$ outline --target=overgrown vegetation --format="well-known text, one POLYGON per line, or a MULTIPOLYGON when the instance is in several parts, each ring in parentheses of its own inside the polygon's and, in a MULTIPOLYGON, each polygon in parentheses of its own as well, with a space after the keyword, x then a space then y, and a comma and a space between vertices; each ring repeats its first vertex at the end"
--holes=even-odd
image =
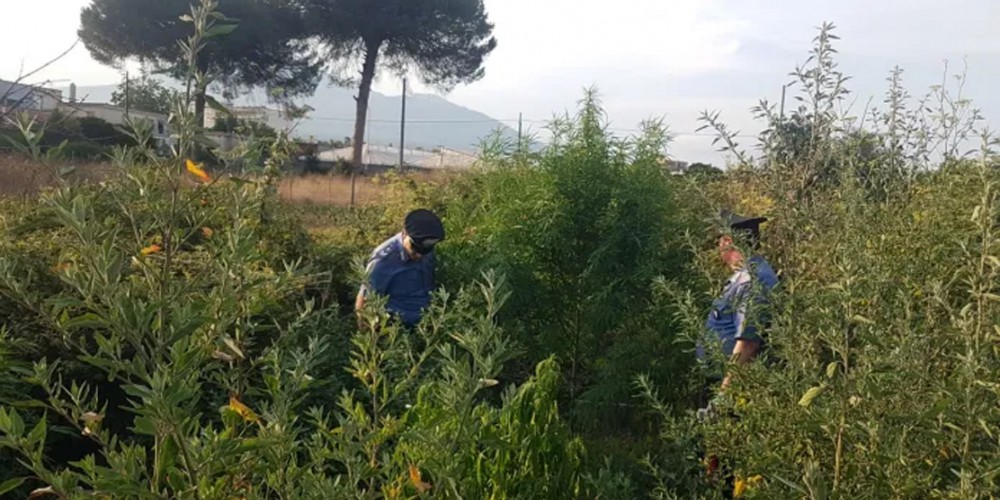
MULTIPOLYGON (((896 71, 883 110, 855 118, 841 111, 846 80, 835 67, 833 26, 825 26, 799 78, 804 105, 783 118, 766 102, 757 109, 766 126, 757 158, 739 149, 718 115, 703 117, 738 162, 725 172, 667 176, 660 168, 670 135, 660 123, 647 123, 638 137, 618 138, 608 132, 596 93, 587 93, 575 115, 553 122, 551 144, 536 154, 496 139, 487 145, 481 169, 444 180, 421 182, 390 175, 380 204, 351 209, 308 209, 281 205, 275 187, 290 150, 284 134, 254 138, 224 161, 228 178, 216 177, 188 159, 205 135, 192 104, 197 88, 174 99, 171 121, 177 147, 168 159, 138 147, 114 149, 114 172, 100 184, 65 184, 33 200, 3 201, 0 218, 0 491, 73 498, 723 498, 990 498, 998 495, 998 310, 1000 306, 996 144, 961 93, 961 78, 912 103, 896 71), (770 216, 761 250, 782 274, 764 359, 736 370, 733 386, 714 401, 710 419, 694 417, 705 376, 691 351, 703 334, 707 304, 727 275, 707 241, 709 220, 721 208, 770 216), (441 288, 419 329, 403 331, 375 306, 357 320, 348 308, 362 275, 356 261, 399 227, 404 212, 419 206, 443 213, 450 238, 439 248, 441 288), (959 154, 973 141, 983 146, 972 155, 959 154)), ((213 2, 205 1, 189 16, 195 32, 184 44, 190 81, 202 78, 195 62, 204 37, 219 36, 213 2)), ((24 151, 60 173, 58 153, 30 147, 24 151)), ((144 144, 149 131, 133 130, 134 144, 144 144)))

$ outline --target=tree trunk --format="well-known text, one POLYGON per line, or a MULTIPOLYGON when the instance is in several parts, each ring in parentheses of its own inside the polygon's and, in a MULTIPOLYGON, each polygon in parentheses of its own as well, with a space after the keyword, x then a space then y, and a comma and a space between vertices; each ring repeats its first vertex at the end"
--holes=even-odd
POLYGON ((356 120, 353 141, 353 149, 352 170, 356 173, 362 166, 362 153, 363 153, 366 124, 371 87, 375 76, 378 53, 381 46, 381 42, 367 44, 358 96, 356 98, 356 120))
POLYGON ((205 127, 206 90, 200 88, 196 91, 195 98, 195 108, 196 120, 200 127, 205 127))
MULTIPOLYGON (((194 102, 196 121, 199 127, 205 127, 206 89, 199 87, 194 90, 194 102)), ((206 147, 202 144, 195 142, 192 146, 190 153, 196 162, 204 162, 209 157, 206 153, 206 147)))

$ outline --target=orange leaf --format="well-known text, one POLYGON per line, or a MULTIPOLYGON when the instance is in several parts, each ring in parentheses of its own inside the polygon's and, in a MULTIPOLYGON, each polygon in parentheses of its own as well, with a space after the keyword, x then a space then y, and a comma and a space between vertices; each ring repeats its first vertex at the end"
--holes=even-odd
POLYGON ((416 466, 411 464, 409 467, 409 473, 412 484, 415 486, 420 493, 424 493, 432 488, 431 484, 423 482, 421 472, 416 466))
POLYGON ((256 422, 260 419, 252 410, 241 402, 234 396, 230 397, 229 408, 239 414, 245 421, 252 422, 256 422))
POLYGON ((211 178, 200 165, 194 163, 192 160, 188 159, 186 162, 186 167, 188 171, 199 179, 204 182, 211 182, 211 178))
POLYGON ((154 244, 149 246, 142 249, 141 251, 141 255, 146 256, 153 254, 158 253, 162 250, 162 247, 156 244, 154 244))
POLYGON ((204 237, 209 238, 213 236, 214 232, 211 228, 207 227, 202 227, 201 231, 204 237))

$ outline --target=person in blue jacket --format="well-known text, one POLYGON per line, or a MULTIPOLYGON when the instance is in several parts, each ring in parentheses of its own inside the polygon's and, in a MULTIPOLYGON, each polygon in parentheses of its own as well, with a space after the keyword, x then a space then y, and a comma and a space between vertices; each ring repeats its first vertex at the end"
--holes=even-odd
POLYGON ((355 309, 359 312, 365 307, 367 300, 372 293, 387 297, 386 310, 408 327, 414 327, 421 321, 424 310, 429 306, 435 285, 435 246, 446 238, 444 228, 439 217, 430 210, 421 209, 410 212, 405 218, 403 230, 387 240, 374 250, 367 265, 367 279, 361 288, 356 300, 355 309))
MULTIPOLYGON (((744 217, 725 211, 721 215, 729 231, 719 237, 717 242, 720 258, 733 272, 718 298, 714 301, 706 322, 706 328, 716 337, 724 358, 744 365, 755 359, 765 344, 760 329, 768 323, 771 292, 778 285, 778 277, 771 265, 761 256, 756 253, 759 240, 760 225, 768 219, 761 217, 744 217)), ((720 387, 724 390, 731 384, 731 377, 727 372, 720 387)), ((705 356, 705 346, 699 346, 698 355, 702 360, 705 356)))

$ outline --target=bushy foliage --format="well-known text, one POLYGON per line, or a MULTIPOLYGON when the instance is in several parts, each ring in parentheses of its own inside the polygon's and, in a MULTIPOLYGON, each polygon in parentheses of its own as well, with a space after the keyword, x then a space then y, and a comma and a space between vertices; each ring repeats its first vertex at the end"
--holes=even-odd
MULTIPOLYGON (((952 86, 937 87, 912 107, 898 70, 891 75, 884 109, 856 119, 842 112, 847 80, 836 68, 833 27, 825 26, 807 65, 795 71, 805 98, 787 117, 763 101, 757 111, 765 126, 756 158, 740 148, 717 114, 703 117, 735 162, 728 171, 666 176, 661 167, 670 134, 655 121, 638 138, 609 135, 596 95, 588 92, 577 115, 553 122, 551 144, 540 151, 519 150, 499 138, 489 143, 480 169, 436 183, 388 174, 382 203, 364 208, 318 210, 282 205, 275 186, 291 151, 286 136, 251 138, 212 173, 188 158, 206 139, 191 105, 192 93, 176 97, 171 120, 177 146, 168 159, 140 147, 115 149, 113 170, 101 184, 63 184, 34 200, 0 200, 0 492, 78 498, 727 498, 995 498, 1000 429, 998 398, 1000 160, 989 132, 974 138, 980 115, 952 86), (720 208, 769 217, 760 250, 780 273, 763 360, 732 367, 733 385, 713 399, 711 411, 695 413, 705 376, 690 351, 705 336, 704 313, 727 275, 705 230, 720 208), (400 227, 404 213, 419 206, 442 213, 450 237, 438 248, 441 285, 419 328, 403 329, 385 313, 379 296, 358 316, 348 309, 363 273, 357 262, 400 227), (982 144, 978 154, 960 154, 973 140, 982 144)), ((200 37, 213 33, 214 2, 205 1, 191 15, 195 35, 183 43, 194 81, 200 37)), ((37 128, 22 126, 23 151, 60 176, 62 147, 45 148, 37 128)), ((131 127, 132 144, 148 144, 149 130, 131 127)))
MULTIPOLYGON (((191 105, 191 93, 176 102, 172 119, 178 138, 174 157, 165 159, 140 148, 118 150, 113 173, 99 185, 61 186, 3 218, 3 254, 0 258, 0 307, 11 312, 0 340, 4 406, 0 409, 1 491, 33 487, 32 497, 49 494, 64 498, 408 498, 431 495, 449 499, 474 496, 575 498, 595 484, 582 476, 583 446, 561 419, 557 403, 560 367, 550 359, 538 365, 536 375, 514 384, 499 375, 519 350, 495 320, 508 294, 502 280, 487 273, 451 295, 441 292, 419 330, 404 330, 379 307, 370 307, 356 323, 305 298, 317 262, 300 254, 313 246, 302 242, 300 225, 282 213, 274 184, 287 153, 281 139, 246 151, 267 153, 263 170, 216 178, 188 157, 205 138, 191 105)), ((194 61, 201 34, 212 33, 213 1, 192 12, 195 34, 186 44, 194 61)))
POLYGON ((654 314, 653 278, 662 274, 677 276, 684 262, 683 227, 689 221, 677 202, 676 189, 659 166, 670 136, 658 122, 647 123, 642 136, 620 140, 609 133, 596 93, 587 93, 576 116, 553 123, 551 145, 539 154, 501 149, 486 152, 498 166, 480 172, 446 210, 451 237, 444 260, 445 281, 461 280, 484 267, 502 271, 516 291, 507 310, 500 316, 532 354, 523 360, 525 371, 540 357, 556 355, 566 367, 565 390, 587 426, 621 425, 631 414, 632 386, 637 370, 654 370, 665 385, 669 379, 683 386, 683 377, 669 377, 667 373, 683 373, 685 365, 676 354, 669 329, 671 314, 654 314))
MULTIPOLYGON (((769 112, 766 103, 760 106, 768 127, 759 159, 734 150, 741 163, 711 196, 719 204, 769 216, 763 251, 783 274, 768 339, 770 347, 765 360, 736 371, 738 381, 716 401, 714 419, 691 428, 667 417, 666 439, 700 435, 702 456, 715 458, 732 477, 700 491, 653 462, 664 496, 711 496, 720 489, 751 498, 989 498, 996 495, 997 410, 995 328, 998 318, 996 291, 997 161, 992 137, 970 135, 979 118, 968 102, 947 87, 937 87, 910 112, 897 70, 891 78, 886 112, 858 120, 842 114, 837 104, 847 93, 832 57, 832 25, 820 32, 810 69, 798 70, 807 103, 786 119, 769 112), (971 157, 957 153, 979 140, 982 150, 971 157)), ((691 337, 702 334, 703 317, 698 308, 682 309, 681 316, 691 337)), ((729 147, 726 130, 708 115, 729 147)), ((714 275, 711 267, 700 265, 705 275, 714 275)), ((680 286, 698 295, 700 288, 680 286)))

